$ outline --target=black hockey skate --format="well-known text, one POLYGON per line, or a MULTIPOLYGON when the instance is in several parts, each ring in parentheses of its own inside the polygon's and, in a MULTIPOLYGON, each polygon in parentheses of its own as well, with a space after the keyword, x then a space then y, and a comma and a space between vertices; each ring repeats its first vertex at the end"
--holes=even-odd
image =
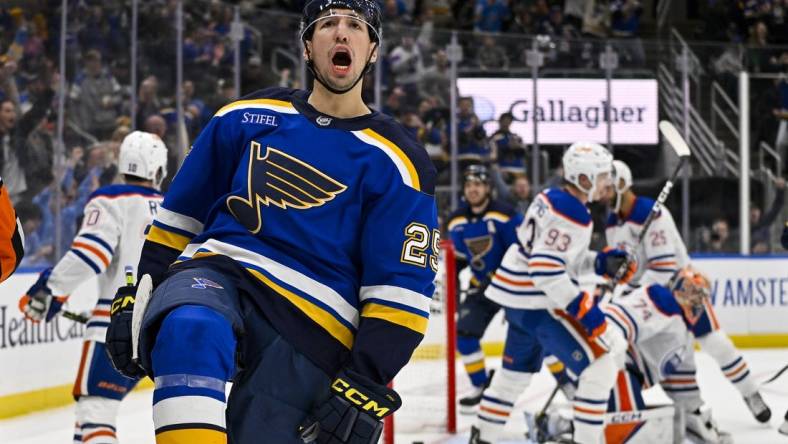
POLYGON ((472 426, 471 429, 470 435, 469 444, 492 444, 488 441, 482 440, 480 436, 480 431, 476 426, 472 426))
POLYGON ((484 386, 478 392, 468 396, 464 397, 459 400, 460 412, 462 414, 471 415, 476 413, 476 408, 481 401, 483 395, 483 391, 489 386, 493 376, 496 370, 490 370, 487 380, 484 386))
POLYGON ((761 423, 767 423, 771 417, 771 410, 765 402, 759 392, 754 393, 744 397, 744 400, 750 410, 757 421, 761 423))

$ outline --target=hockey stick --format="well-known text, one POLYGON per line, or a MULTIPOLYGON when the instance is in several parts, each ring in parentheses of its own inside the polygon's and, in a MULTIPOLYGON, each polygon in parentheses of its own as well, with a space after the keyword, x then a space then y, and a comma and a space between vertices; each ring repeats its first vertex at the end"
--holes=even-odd
POLYGON ((65 318, 71 320, 78 323, 85 324, 88 322, 89 318, 83 315, 69 311, 65 310, 64 310, 59 313, 65 318))
MULTIPOLYGON (((667 199, 681 170, 691 155, 691 151, 684 139, 676 129, 670 122, 664 120, 659 123, 659 131, 678 156, 680 161, 664 185, 648 215, 642 226, 636 242, 632 247, 633 252, 640 245, 645 237, 649 227, 661 210, 667 199)), ((617 284, 623 277, 626 272, 630 262, 630 258, 622 262, 614 276, 613 282, 604 284, 602 298, 607 291, 613 292, 617 284)))
POLYGON ((549 434, 548 428, 546 423, 547 417, 547 410, 558 392, 560 388, 560 384, 557 383, 541 410, 536 415, 534 419, 534 423, 536 427, 536 440, 540 443, 547 441, 549 434))
POLYGON ((770 383, 773 382, 779 378, 787 371, 788 371, 788 365, 786 365, 783 367, 771 377, 763 382, 762 381, 761 385, 765 385, 770 383))

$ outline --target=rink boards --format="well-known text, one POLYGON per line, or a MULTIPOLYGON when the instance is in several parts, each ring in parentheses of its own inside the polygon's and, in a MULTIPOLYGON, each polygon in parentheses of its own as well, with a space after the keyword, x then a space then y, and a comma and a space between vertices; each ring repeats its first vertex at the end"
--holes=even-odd
MULTIPOLYGON (((51 324, 36 325, 24 320, 17 307, 18 299, 36 279, 36 273, 22 270, 0 285, 0 419, 71 402, 71 386, 78 364, 84 327, 60 317, 51 324)), ((737 256, 705 256, 693 258, 693 264, 709 275, 712 282, 712 300, 719 323, 740 347, 788 347, 788 300, 788 256, 753 257, 745 258, 737 256)), ((98 296, 95 280, 83 284, 71 297, 68 305, 73 312, 88 311, 98 296)), ((491 324, 484 339, 485 349, 493 354, 500 353, 506 328, 499 315, 491 324)), ((442 336, 429 336, 425 342, 441 341, 442 336)))

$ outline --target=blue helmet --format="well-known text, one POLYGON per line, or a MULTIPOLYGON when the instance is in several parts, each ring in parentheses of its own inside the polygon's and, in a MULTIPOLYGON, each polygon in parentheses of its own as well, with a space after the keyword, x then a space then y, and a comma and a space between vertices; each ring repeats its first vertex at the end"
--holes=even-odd
POLYGON ((334 9, 348 9, 357 13, 360 20, 366 23, 369 35, 371 41, 379 45, 381 32, 381 12, 378 2, 374 0, 311 0, 306 5, 303 11, 301 22, 301 38, 303 42, 311 39, 315 23, 324 11, 334 9))

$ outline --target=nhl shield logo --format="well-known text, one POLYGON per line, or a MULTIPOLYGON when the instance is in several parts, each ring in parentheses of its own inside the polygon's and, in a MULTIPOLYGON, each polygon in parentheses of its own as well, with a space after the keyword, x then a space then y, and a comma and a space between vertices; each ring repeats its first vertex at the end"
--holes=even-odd
POLYGON ((206 289, 209 287, 219 289, 223 289, 222 286, 208 279, 196 277, 192 279, 197 283, 191 285, 192 288, 199 289, 206 289))
POLYGON ((330 125, 332 121, 332 118, 324 116, 320 116, 316 118, 316 123, 319 125, 324 127, 330 125))

